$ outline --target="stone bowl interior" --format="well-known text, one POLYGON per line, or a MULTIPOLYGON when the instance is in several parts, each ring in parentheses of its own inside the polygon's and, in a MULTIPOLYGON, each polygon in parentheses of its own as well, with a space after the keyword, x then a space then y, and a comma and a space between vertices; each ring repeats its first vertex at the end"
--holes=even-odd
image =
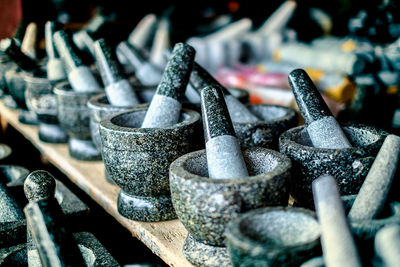
POLYGON ((318 221, 312 213, 304 210, 291 209, 269 209, 262 211, 264 212, 258 211, 244 215, 239 222, 238 229, 241 235, 243 235, 244 242, 248 241, 258 243, 265 247, 277 248, 298 246, 315 241, 320 237, 320 230, 318 221))
MULTIPOLYGON (((281 121, 289 119, 291 117, 296 116, 296 114, 294 110, 290 108, 282 106, 275 105, 257 104, 250 104, 246 106, 249 108, 248 109, 255 115, 262 119, 260 122, 256 122, 255 124, 256 124, 275 121, 281 121)), ((239 123, 234 123, 237 124, 241 124, 239 123)))
POLYGON ((54 88, 54 93, 58 96, 61 101, 60 103, 67 105, 74 106, 85 106, 87 105, 87 101, 94 95, 100 94, 101 93, 105 91, 101 88, 95 91, 87 92, 78 92, 72 89, 72 88, 69 82, 65 81, 63 82, 57 83, 54 88))

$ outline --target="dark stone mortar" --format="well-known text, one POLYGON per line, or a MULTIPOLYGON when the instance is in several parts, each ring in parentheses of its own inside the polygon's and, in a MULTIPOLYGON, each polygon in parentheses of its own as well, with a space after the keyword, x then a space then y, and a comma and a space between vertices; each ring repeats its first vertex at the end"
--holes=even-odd
POLYGON ((282 133, 298 124, 298 116, 295 110, 291 108, 277 105, 257 104, 249 104, 247 106, 252 113, 263 119, 257 122, 245 123, 233 123, 233 125, 241 146, 248 147, 258 146, 278 150, 278 141, 279 137, 282 133))
POLYGON ((279 138, 279 150, 286 155, 292 160, 293 166, 292 188, 291 193, 297 205, 307 207, 314 209, 314 205, 311 188, 312 181, 323 174, 329 174, 335 177, 342 195, 347 195, 357 193, 361 186, 384 140, 388 133, 380 129, 373 127, 360 124, 349 124, 342 127, 353 147, 345 149, 328 149, 311 147, 309 138, 304 126, 295 127, 284 132, 279 138))
MULTIPOLYGON (((374 238, 379 229, 380 229, 386 225, 391 224, 400 224, 400 202, 395 201, 385 205, 385 209, 386 214, 382 214, 376 218, 372 219, 364 220, 351 220, 350 223, 352 230, 353 234, 358 238, 364 240, 374 238)), ((349 212, 357 196, 356 194, 352 195, 342 196, 342 198, 346 212, 349 212)))
POLYGON ((44 142, 51 143, 66 143, 68 140, 68 135, 59 125, 57 114, 57 101, 55 96, 53 93, 53 87, 47 77, 27 76, 24 79, 26 83, 25 98, 28 108, 36 114, 39 125, 39 139, 44 142))
POLYGON ((314 212, 308 209, 288 207, 269 207, 250 211, 241 215, 237 218, 229 223, 225 232, 226 242, 232 262, 234 266, 297 266, 307 259, 316 255, 320 252, 320 233, 318 221, 314 212))
MULTIPOLYGON (((27 201, 24 195, 23 188, 24 181, 29 173, 29 170, 20 166, 12 165, 0 165, 0 183, 6 183, 7 187, 7 191, 9 191, 11 195, 15 197, 16 203, 21 210, 26 205, 27 201)), ((89 213, 89 208, 62 183, 56 179, 56 186, 57 188, 55 196, 60 204, 63 211, 66 215, 71 225, 78 225, 83 216, 89 213)), ((0 247, 6 247, 24 242, 26 241, 26 219, 22 219, 14 222, 0 223, 0 247)))
POLYGON ((100 89, 94 92, 79 92, 73 91, 69 83, 67 82, 57 83, 54 89, 54 93, 57 99, 57 114, 60 124, 67 132, 70 138, 68 143, 70 156, 79 160, 101 160, 101 155, 97 150, 91 141, 90 128, 90 110, 87 105, 87 103, 91 97, 104 91, 100 89))
POLYGON ((222 248, 224 244, 224 233, 227 223, 237 217, 239 213, 266 206, 278 206, 287 205, 288 201, 291 161, 284 155, 275 151, 263 148, 253 147, 242 152, 250 175, 249 177, 233 179, 208 179, 207 163, 205 150, 196 151, 185 155, 174 161, 170 167, 170 185, 173 204, 179 219, 188 231, 189 235, 185 242, 184 253, 187 259, 198 266, 226 266, 227 260, 226 248, 222 248), (203 253, 197 253, 199 248, 203 253))
POLYGON ((141 221, 160 221, 177 218, 171 203, 168 176, 169 165, 177 158, 198 148, 200 139, 199 135, 202 135, 200 120, 200 114, 191 110, 183 109, 179 123, 168 128, 139 128, 144 118, 148 105, 127 112, 119 113, 100 122, 100 132, 102 144, 102 153, 106 170, 114 181, 121 189, 118 200, 118 209, 120 214, 130 219, 141 221))

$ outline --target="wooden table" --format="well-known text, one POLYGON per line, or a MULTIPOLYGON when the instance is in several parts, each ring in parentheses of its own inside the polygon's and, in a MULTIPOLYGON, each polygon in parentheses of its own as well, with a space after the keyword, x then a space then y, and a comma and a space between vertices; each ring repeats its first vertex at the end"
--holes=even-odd
POLYGON ((102 161, 90 162, 75 160, 69 156, 68 147, 66 144, 48 144, 43 142, 38 139, 38 127, 19 123, 18 118, 18 111, 8 109, 0 100, 0 114, 2 119, 10 124, 35 146, 40 151, 42 155, 69 177, 69 179, 84 191, 101 206, 121 224, 131 232, 133 236, 140 240, 170 266, 193 266, 187 261, 182 252, 183 243, 187 234, 187 231, 179 220, 173 220, 162 222, 148 223, 129 220, 119 214, 117 208, 117 200, 119 189, 116 185, 112 185, 106 181, 104 173, 105 169, 102 161))

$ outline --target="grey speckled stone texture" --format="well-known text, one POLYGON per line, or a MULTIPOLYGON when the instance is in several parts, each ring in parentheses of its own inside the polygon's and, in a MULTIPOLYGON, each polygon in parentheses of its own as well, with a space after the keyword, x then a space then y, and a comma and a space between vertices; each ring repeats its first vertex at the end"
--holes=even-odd
POLYGON ((57 105, 58 111, 57 113, 58 119, 61 125, 67 132, 70 138, 68 143, 69 145, 70 155, 75 158, 81 160, 101 160, 101 155, 90 141, 91 140, 90 129, 90 110, 87 103, 92 96, 105 92, 100 89, 94 92, 79 92, 73 91, 69 83, 67 82, 57 83, 54 89, 54 92, 57 98, 57 105), (82 140, 81 144, 77 144, 81 140, 82 140))
POLYGON ((250 123, 237 123, 233 122, 233 125, 241 146, 248 147, 258 146, 278 150, 278 140, 280 135, 287 130, 296 126, 298 122, 298 116, 294 109, 287 107, 275 105, 259 104, 249 104, 247 106, 250 112, 263 119, 259 121, 250 123))
MULTIPOLYGON (((386 204, 381 214, 377 217, 373 219, 350 219, 350 223, 352 230, 353 234, 359 239, 364 240, 368 240, 375 237, 377 231, 386 225, 391 224, 400 224, 400 202, 394 201, 386 204)), ((346 211, 348 212, 352 206, 354 202, 357 195, 349 195, 345 196, 342 196, 343 203, 346 211)))
POLYGON ((296 127, 288 130, 279 137, 279 150, 290 158, 293 164, 292 187, 291 194, 294 198, 297 204, 296 205, 307 207, 313 209, 314 205, 311 189, 311 182, 323 174, 329 174, 335 177, 342 195, 347 195, 356 193, 360 188, 379 149, 388 133, 378 128, 359 124, 344 125, 343 129, 353 147, 345 149, 331 149, 315 148, 311 146, 309 137, 303 126, 296 127))
POLYGON ((210 252, 207 256, 214 257, 213 262, 217 262, 217 257, 225 257, 224 254, 218 253, 218 248, 213 250, 212 246, 219 247, 224 246, 224 233, 227 223, 237 217, 239 213, 266 206, 274 206, 287 205, 288 201, 291 162, 286 156, 278 152, 263 148, 255 147, 242 151, 250 176, 244 178, 222 179, 208 179, 207 163, 205 150, 196 151, 183 156, 174 161, 170 167, 170 185, 173 204, 179 219, 199 246, 207 245, 210 252))
POLYGON ((198 143, 202 135, 200 119, 200 114, 194 111, 182 109, 180 123, 166 128, 140 128, 148 107, 144 106, 131 111, 123 112, 107 118, 100 122, 100 131, 102 146, 102 153, 106 170, 110 176, 121 189, 118 204, 118 209, 121 215, 134 220, 145 221, 158 221, 176 218, 170 199, 170 194, 168 176, 169 165, 177 158, 198 148, 203 143, 198 143))
POLYGON ((316 255, 320 252, 320 230, 318 221, 314 212, 308 209, 288 207, 268 207, 254 210, 245 213, 229 223, 225 232, 227 246, 234 266, 248 267, 253 266, 297 266, 305 260, 316 255))

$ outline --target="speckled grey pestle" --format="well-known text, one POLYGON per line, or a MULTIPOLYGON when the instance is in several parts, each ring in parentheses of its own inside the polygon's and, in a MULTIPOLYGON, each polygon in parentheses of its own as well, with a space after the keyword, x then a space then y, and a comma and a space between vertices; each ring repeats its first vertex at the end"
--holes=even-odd
POLYGON ((195 151, 182 156, 174 161, 170 166, 170 183, 172 202, 179 219, 189 232, 184 245, 183 252, 186 258, 195 265, 204 266, 231 266, 229 255, 224 245, 224 232, 227 224, 237 217, 239 213, 267 206, 285 206, 288 202, 288 198, 291 162, 285 155, 275 151, 258 147, 255 147, 242 151, 250 176, 245 178, 219 179, 210 179, 208 174, 206 152, 205 150, 195 151))
POLYGON ((267 207, 250 211, 243 214, 229 223, 225 232, 226 240, 225 242, 228 248, 231 259, 234 266, 297 266, 305 260, 318 254, 321 233, 318 221, 314 212, 308 209, 292 207, 267 207))
POLYGON ((371 167, 369 172, 360 190, 348 215, 350 220, 355 219, 359 220, 366 219, 373 219, 380 213, 386 201, 386 199, 396 172, 399 160, 400 152, 400 137, 393 135, 388 135, 379 151, 375 160, 371 167))
POLYGON ((249 109, 244 105, 235 97, 224 87, 206 70, 197 63, 194 63, 192 73, 191 73, 189 86, 191 86, 200 94, 202 89, 208 86, 219 87, 222 91, 225 97, 226 105, 227 105, 232 122, 244 123, 249 122, 256 122, 260 120, 254 113, 253 115, 249 109))
POLYGON ((99 89, 93 92, 79 92, 72 90, 71 85, 67 82, 61 82, 63 83, 58 83, 54 89, 54 93, 57 99, 57 116, 61 125, 67 132, 69 136, 68 145, 70 156, 76 159, 83 160, 101 160, 101 154, 92 142, 90 132, 90 110, 87 103, 92 96, 105 92, 103 90, 99 89))
POLYGON ((310 139, 304 126, 295 127, 284 132, 279 138, 279 150, 290 158, 293 163, 292 195, 298 205, 305 207, 313 208, 311 185, 312 181, 321 175, 328 173, 335 177, 342 195, 354 194, 358 192, 373 162, 376 155, 388 133, 378 128, 359 124, 345 124, 343 129, 349 140, 352 144, 352 148, 348 149, 325 149, 312 147, 310 139))
POLYGON ((201 99, 202 117, 206 146, 207 161, 209 177, 216 179, 227 179, 239 177, 248 177, 248 172, 243 157, 239 143, 237 139, 221 89, 217 87, 208 86, 201 90, 201 99))
POLYGON ((180 121, 173 126, 162 128, 140 128, 148 106, 137 107, 133 110, 116 114, 102 120, 99 125, 102 147, 102 153, 106 170, 110 176, 121 189, 118 200, 118 210, 121 215, 130 219, 141 221, 159 221, 173 219, 176 215, 171 202, 168 175, 168 168, 175 159, 185 154, 198 149, 200 145, 198 141, 201 137, 201 131, 200 114, 191 110, 182 109, 180 121))
POLYGON ((188 83, 194 60, 195 50, 189 45, 182 43, 177 43, 174 47, 171 58, 168 62, 160 82, 147 111, 144 120, 142 124, 142 128, 153 128, 168 127, 177 123, 180 117, 181 103, 181 99, 188 83))
POLYGON ((312 183, 312 186, 316 211, 321 229, 321 242, 325 264, 328 266, 362 266, 358 252, 352 234, 349 224, 346 217, 344 208, 335 179, 329 175, 322 175, 312 183))
POLYGON ((399 265, 400 261, 400 226, 397 224, 390 224, 380 229, 376 235, 375 240, 375 252, 380 258, 383 263, 382 266, 391 267, 395 267, 399 265))
POLYGON ((57 51, 54 44, 53 35, 56 31, 62 28, 63 24, 53 21, 47 21, 45 25, 45 45, 48 61, 46 66, 47 72, 47 76, 50 81, 54 83, 64 80, 67 78, 65 70, 63 64, 57 51))
POLYGON ((321 94, 320 94, 310 78, 304 70, 300 69, 295 69, 289 75, 289 82, 291 87, 301 114, 307 126, 306 128, 312 143, 314 147, 323 148, 339 149, 344 148, 350 148, 351 145, 344 133, 322 98, 321 94))
POLYGON ((45 171, 39 170, 33 172, 28 175, 24 183, 24 190, 26 198, 30 201, 37 201, 54 197, 56 188, 56 184, 54 176, 45 171))
POLYGON ((125 41, 122 41, 117 47, 118 51, 124 56, 129 64, 134 68, 136 76, 141 83, 145 85, 153 86, 159 84, 163 74, 163 70, 159 68, 151 63, 146 59, 137 48, 125 41))
POLYGON ((80 57, 78 49, 73 42, 71 36, 68 31, 60 30, 54 33, 54 40, 56 48, 63 62, 63 64, 68 76, 68 80, 75 91, 80 92, 93 92, 97 90, 101 87, 99 83, 91 71, 89 67, 85 65, 83 61, 80 57))
POLYGON ((109 103, 116 106, 133 106, 139 104, 138 98, 130 83, 124 74, 122 67, 118 62, 116 55, 111 46, 104 39, 100 39, 94 42, 94 51, 98 68, 105 86, 105 90, 109 103))

